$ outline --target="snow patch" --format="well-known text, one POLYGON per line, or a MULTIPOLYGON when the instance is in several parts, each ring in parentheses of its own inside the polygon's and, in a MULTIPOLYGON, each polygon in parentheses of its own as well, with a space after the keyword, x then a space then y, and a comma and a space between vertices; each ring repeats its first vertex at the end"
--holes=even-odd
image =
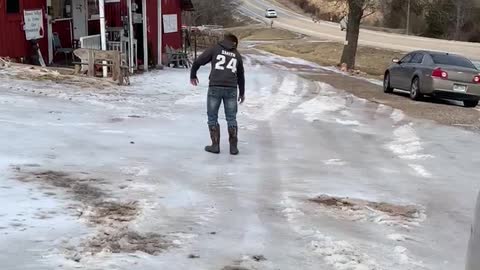
POLYGON ((108 134, 124 134, 125 132, 126 131, 116 130, 101 130, 98 132, 108 134))
POLYGON ((424 166, 417 164, 409 164, 409 167, 413 169, 417 174, 425 178, 431 178, 432 176, 432 175, 424 166))
MULTIPOLYGON (((268 93, 264 96, 253 97, 247 106, 251 109, 244 112, 247 116, 251 118, 259 121, 263 121, 272 120, 273 117, 280 112, 285 109, 291 104, 300 100, 301 94, 296 93, 297 89, 299 85, 299 80, 298 76, 294 75, 287 75, 283 80, 277 92, 272 94, 268 93)), ((304 92, 305 88, 300 91, 304 92)))
POLYGON ((405 241, 409 239, 411 239, 407 236, 402 234, 391 234, 387 235, 387 237, 389 240, 400 242, 405 241))
POLYGON ((326 236, 317 230, 305 227, 304 223, 297 220, 305 215, 303 211, 299 210, 296 202, 290 198, 287 194, 283 194, 284 199, 280 202, 284 208, 283 213, 291 225, 294 231, 306 238, 311 238, 309 249, 323 257, 325 263, 339 270, 376 270, 381 269, 378 265, 375 260, 371 258, 366 254, 359 252, 359 248, 346 241, 340 240, 336 240, 332 237, 326 236))
POLYGON ((357 248, 348 242, 346 241, 337 241, 330 237, 324 235, 317 231, 315 235, 316 240, 312 241, 311 244, 313 251, 323 256, 326 263, 332 266, 336 269, 343 270, 376 270, 380 268, 374 259, 370 258, 368 255, 359 253, 357 248))
POLYGON ((263 51, 259 51, 260 53, 261 54, 256 54, 251 57, 261 62, 265 65, 277 65, 281 66, 282 69, 287 69, 283 64, 287 63, 287 64, 312 68, 319 69, 329 69, 324 67, 323 67, 315 63, 298 58, 292 57, 283 57, 278 55, 263 51))
POLYGON ((379 104, 377 108, 376 112, 380 114, 385 113, 389 113, 391 111, 391 107, 385 106, 387 105, 379 104))
MULTIPOLYGON (((413 127, 409 124, 403 125, 395 129, 393 133, 395 138, 394 141, 388 144, 386 147, 400 158, 406 160, 414 161, 415 160, 423 160, 433 158, 434 156, 427 154, 420 153, 424 150, 423 149, 422 144, 413 127)), ((415 170, 416 173, 423 177, 428 178, 433 176, 427 169, 420 165, 416 164, 409 164, 410 167, 415 170)), ((396 118, 399 119, 400 117, 396 118)))
POLYGON ((403 158, 410 155, 415 154, 423 150, 420 140, 416 134, 415 130, 409 125, 403 125, 394 130, 394 134, 395 138, 394 142, 389 144, 389 149, 397 155, 403 158))
POLYGON ((400 110, 396 109, 395 108, 390 116, 392 120, 394 120, 395 123, 397 123, 403 120, 404 120, 405 116, 405 114, 400 110))
POLYGON ((312 122, 318 120, 322 120, 321 115, 329 112, 333 112, 341 110, 345 108, 345 100, 337 96, 318 96, 314 98, 305 102, 298 106, 299 107, 292 112, 302 114, 305 116, 305 120, 312 122))
POLYGON ((120 170, 123 173, 132 176, 145 176, 149 175, 149 170, 147 167, 141 166, 135 166, 131 167, 121 167, 120 170))
POLYGON ((331 159, 323 161, 324 164, 327 165, 342 166, 347 164, 346 162, 341 160, 342 159, 331 159))
POLYGON ((178 105, 196 105, 201 104, 201 103, 206 101, 206 96, 198 93, 195 93, 195 94, 187 96, 183 98, 176 101, 175 104, 178 105))
POLYGON ((424 268, 424 266, 423 262, 414 260, 407 254, 409 253, 408 249, 402 246, 396 246, 394 249, 394 253, 395 253, 398 259, 398 262, 402 265, 412 265, 418 267, 415 269, 424 268))
POLYGON ((338 118, 334 120, 339 124, 349 126, 359 126, 361 125, 359 121, 353 120, 346 120, 338 119, 338 118))

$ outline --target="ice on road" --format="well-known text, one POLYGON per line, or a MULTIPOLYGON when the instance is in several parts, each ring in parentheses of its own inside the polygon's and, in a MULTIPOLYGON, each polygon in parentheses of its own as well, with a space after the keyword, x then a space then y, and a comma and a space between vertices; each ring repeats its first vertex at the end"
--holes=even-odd
POLYGON ((222 155, 211 155, 202 150, 208 139, 205 110, 208 68, 202 69, 198 89, 188 85, 188 71, 181 70, 156 71, 134 77, 130 87, 96 89, 49 82, 18 81, 6 75, 9 70, 0 70, 0 167, 0 269, 14 270, 81 269, 306 269, 352 270, 462 269, 475 197, 480 186, 477 180, 480 151, 478 134, 425 121, 410 119, 401 111, 360 99, 327 84, 303 79, 295 72, 314 72, 328 74, 330 70, 293 59, 284 59, 268 54, 248 54, 247 59, 247 102, 240 107, 239 157, 229 156, 225 123, 222 118, 222 155))

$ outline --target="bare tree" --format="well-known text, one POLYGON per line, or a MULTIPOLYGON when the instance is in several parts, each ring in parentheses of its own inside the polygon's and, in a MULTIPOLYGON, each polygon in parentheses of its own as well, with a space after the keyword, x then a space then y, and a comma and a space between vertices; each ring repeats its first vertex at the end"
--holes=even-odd
POLYGON ((374 13, 377 5, 377 1, 373 0, 346 0, 348 5, 348 15, 347 28, 346 39, 341 59, 341 64, 345 63, 349 69, 355 68, 355 60, 357 51, 359 35, 361 19, 374 13))
POLYGON ((469 18, 471 14, 471 11, 473 7, 473 4, 471 0, 454 0, 453 5, 454 3, 455 9, 455 24, 454 39, 456 40, 460 40, 461 34, 461 30, 469 18))
POLYGON ((200 25, 213 24, 218 25, 227 26, 233 23, 235 19, 234 14, 239 4, 237 0, 193 0, 195 11, 192 15, 192 23, 195 25, 200 25))

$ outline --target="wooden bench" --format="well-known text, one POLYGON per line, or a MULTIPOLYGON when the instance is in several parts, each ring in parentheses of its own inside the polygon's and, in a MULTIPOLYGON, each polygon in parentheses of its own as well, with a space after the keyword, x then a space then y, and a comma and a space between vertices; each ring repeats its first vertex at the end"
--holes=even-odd
POLYGON ((189 68, 192 64, 188 57, 187 53, 181 51, 177 51, 171 47, 167 46, 166 47, 167 61, 167 66, 174 65, 174 67, 182 67, 189 68))

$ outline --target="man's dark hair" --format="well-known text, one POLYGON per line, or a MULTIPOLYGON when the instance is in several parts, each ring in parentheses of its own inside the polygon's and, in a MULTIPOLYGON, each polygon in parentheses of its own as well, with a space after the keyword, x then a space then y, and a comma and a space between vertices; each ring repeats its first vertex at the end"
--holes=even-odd
POLYGON ((237 46, 239 42, 239 41, 237 37, 238 36, 233 35, 235 34, 230 33, 227 33, 224 35, 224 39, 232 42, 236 44, 237 46))

